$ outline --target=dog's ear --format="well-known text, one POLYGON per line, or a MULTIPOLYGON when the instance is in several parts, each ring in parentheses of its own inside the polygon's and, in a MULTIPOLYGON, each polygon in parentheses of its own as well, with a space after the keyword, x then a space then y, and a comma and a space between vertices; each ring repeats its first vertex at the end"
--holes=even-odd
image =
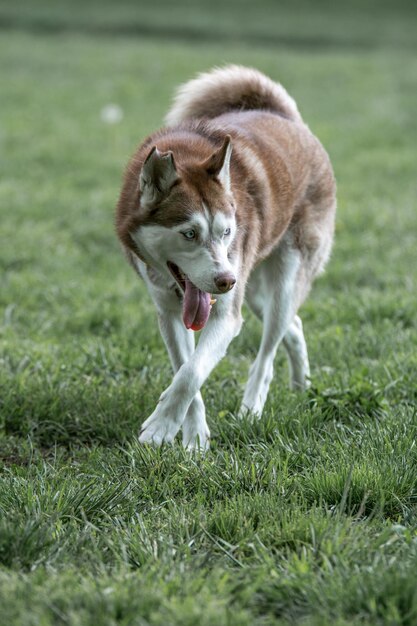
POLYGON ((230 161, 232 150, 231 136, 227 135, 224 140, 222 146, 203 163, 203 166, 210 175, 216 177, 227 191, 229 192, 231 187, 230 180, 230 161))
POLYGON ((139 178, 139 186, 141 193, 141 207, 148 207, 168 194, 172 187, 179 178, 175 164, 173 153, 170 151, 161 154, 155 145, 148 155, 142 167, 139 178))

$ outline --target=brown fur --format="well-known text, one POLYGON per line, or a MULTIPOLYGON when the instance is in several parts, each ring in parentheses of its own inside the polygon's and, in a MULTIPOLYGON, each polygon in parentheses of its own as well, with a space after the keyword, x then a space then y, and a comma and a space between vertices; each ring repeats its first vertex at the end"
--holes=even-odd
MULTIPOLYGON (((165 128, 149 136, 133 156, 127 168, 116 214, 116 227, 118 235, 129 256, 133 253, 141 257, 130 234, 142 225, 153 223, 169 226, 186 220, 191 211, 201 210, 203 201, 212 212, 218 210, 228 211, 235 207, 238 234, 233 245, 234 250, 238 250, 244 260, 243 270, 246 278, 254 266, 269 255, 288 228, 292 228, 295 243, 305 258, 312 257, 307 284, 321 270, 328 257, 332 240, 335 206, 335 181, 327 153, 302 121, 296 108, 290 120, 291 111, 287 108, 283 118, 281 105, 276 113, 269 110, 244 111, 238 110, 222 114, 209 120, 192 119, 190 104, 187 119, 174 128, 165 128), (169 193, 151 211, 140 208, 140 191, 138 183, 141 168, 151 149, 155 144, 161 152, 173 151, 179 179, 169 193), (210 174, 207 165, 223 144, 228 134, 232 140, 231 179, 233 197, 225 204, 224 194, 217 181, 210 174)), ((221 94, 217 91, 210 101, 215 112, 221 109, 221 94)), ((226 109, 230 109, 231 95, 229 88, 226 109)), ((212 117, 213 112, 208 108, 206 117, 212 117)), ((254 91, 259 88, 255 80, 254 91)), ((245 102, 251 101, 247 93, 245 102)), ((197 110, 202 105, 199 99, 197 110)), ((305 294, 309 287, 306 283, 305 294)))

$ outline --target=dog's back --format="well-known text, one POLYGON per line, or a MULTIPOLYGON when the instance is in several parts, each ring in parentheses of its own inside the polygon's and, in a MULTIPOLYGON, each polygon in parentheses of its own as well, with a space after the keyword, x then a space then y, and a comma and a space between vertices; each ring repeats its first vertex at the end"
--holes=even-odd
POLYGON ((251 267, 269 254, 291 223, 297 244, 310 259, 310 279, 322 270, 330 254, 334 225, 335 201, 335 184, 332 169, 326 152, 303 121, 295 102, 283 87, 255 69, 232 65, 201 74, 178 89, 173 105, 165 118, 170 127, 193 126, 196 132, 210 136, 231 134, 234 154, 231 166, 239 222, 250 227, 251 237, 247 237, 244 255, 246 264, 251 267))

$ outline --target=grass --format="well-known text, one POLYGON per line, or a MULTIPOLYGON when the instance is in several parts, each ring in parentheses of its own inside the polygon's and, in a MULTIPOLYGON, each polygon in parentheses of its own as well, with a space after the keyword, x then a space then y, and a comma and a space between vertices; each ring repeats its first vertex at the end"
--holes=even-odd
POLYGON ((411 4, 353 3, 342 9, 326 3, 290 5, 236 3, 209 7, 178 3, 169 20, 161 18, 160 8, 122 3, 75 3, 70 6, 45 0, 37 6, 0 4, 2 100, 0 134, 1 288, 0 301, 0 622, 12 626, 194 624, 339 626, 354 625, 414 625, 417 621, 416 289, 416 85, 415 32, 411 4), (261 328, 247 310, 244 330, 203 389, 213 436, 212 452, 204 457, 187 455, 179 445, 155 450, 139 446, 135 436, 172 375, 148 296, 123 259, 113 231, 113 211, 125 162, 141 138, 160 125, 175 86, 196 72, 227 61, 254 65, 282 82, 298 102, 303 115, 330 152, 337 176, 339 205, 335 249, 326 274, 318 282, 302 311, 314 382, 308 394, 297 396, 288 390, 285 356, 277 356, 276 375, 263 419, 254 425, 234 418, 261 328), (111 101, 123 107, 123 121, 115 126, 103 124, 99 112, 111 101))

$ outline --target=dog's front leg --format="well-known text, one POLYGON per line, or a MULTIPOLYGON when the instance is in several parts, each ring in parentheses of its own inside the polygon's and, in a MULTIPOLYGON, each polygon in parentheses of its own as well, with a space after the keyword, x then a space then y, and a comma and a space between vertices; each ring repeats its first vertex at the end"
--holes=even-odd
POLYGON ((183 363, 175 375, 171 385, 164 391, 154 412, 143 424, 139 439, 142 444, 147 442, 159 445, 163 442, 171 442, 183 424, 191 403, 199 391, 202 385, 213 369, 225 354, 229 344, 240 331, 241 323, 240 309, 233 305, 233 298, 228 294, 223 297, 223 301, 212 313, 202 333, 197 347, 189 360, 183 363))
MULTIPOLYGON (((165 343, 171 362, 174 373, 176 373, 184 363, 188 361, 195 349, 194 332, 186 329, 181 318, 181 312, 168 311, 163 310, 158 313, 160 331, 165 343)), ((209 448, 210 433, 206 419, 204 402, 199 391, 190 403, 186 416, 182 426, 182 437, 184 447, 190 450, 199 448, 204 450, 209 448)))
MULTIPOLYGON (((191 356, 195 350, 194 332, 186 329, 182 320, 182 306, 174 290, 167 288, 160 276, 138 259, 136 265, 138 271, 144 280, 147 286, 158 313, 159 328, 168 352, 174 373, 174 375, 191 356)), ((188 409, 183 425, 183 445, 188 449, 199 448, 204 449, 208 448, 210 435, 205 416, 205 407, 199 391, 192 400, 188 409)), ((141 441, 153 441, 152 428, 145 432, 143 426, 139 436, 141 441)))

